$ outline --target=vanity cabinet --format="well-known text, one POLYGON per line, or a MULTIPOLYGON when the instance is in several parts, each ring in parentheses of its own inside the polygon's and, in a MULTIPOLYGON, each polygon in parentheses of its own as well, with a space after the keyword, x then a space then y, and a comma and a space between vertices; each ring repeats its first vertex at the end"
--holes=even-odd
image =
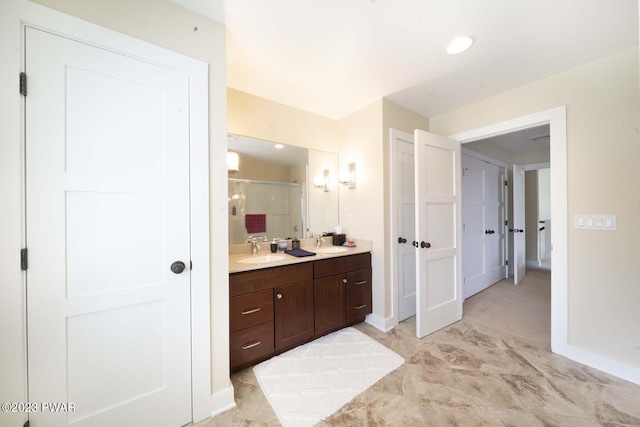
POLYGON ((356 255, 326 259, 314 262, 315 321, 315 334, 319 335, 337 329, 364 319, 366 315, 371 313, 372 290, 371 285, 371 260, 369 252, 356 255))
POLYGON ((371 311, 371 253, 363 253, 236 273, 229 275, 230 295, 230 364, 232 372, 244 368, 330 332, 363 320, 371 311))

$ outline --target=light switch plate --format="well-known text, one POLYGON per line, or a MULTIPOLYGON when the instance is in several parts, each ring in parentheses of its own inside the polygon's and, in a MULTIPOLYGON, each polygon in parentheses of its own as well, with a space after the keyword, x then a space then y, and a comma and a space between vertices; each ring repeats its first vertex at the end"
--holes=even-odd
POLYGON ((617 215, 582 215, 576 214, 574 217, 574 228, 579 229, 584 229, 604 231, 617 231, 617 215))

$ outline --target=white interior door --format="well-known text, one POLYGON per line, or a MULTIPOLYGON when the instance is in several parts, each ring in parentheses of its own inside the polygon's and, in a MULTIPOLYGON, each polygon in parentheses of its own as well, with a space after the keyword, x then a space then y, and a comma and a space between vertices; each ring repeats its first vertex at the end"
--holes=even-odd
POLYGON ((467 298, 483 290, 505 277, 504 272, 505 259, 504 250, 504 215, 504 187, 503 182, 504 170, 495 165, 467 154, 462 154, 463 175, 462 179, 463 267, 463 298, 467 298))
POLYGON ((414 150, 413 137, 410 141, 396 140, 395 164, 396 172, 396 188, 397 200, 396 205, 397 231, 394 245, 397 241, 397 248, 396 266, 398 273, 398 321, 402 321, 416 314, 416 251, 412 244, 415 237, 415 197, 414 150))
POLYGON ((518 284, 526 275, 526 250, 525 227, 525 172, 523 166, 513 165, 513 221, 510 230, 513 234, 513 250, 514 270, 514 284, 518 284))
POLYGON ((416 332, 418 337, 425 336, 461 319, 462 315, 461 233, 461 165, 460 142, 419 130, 414 132, 415 150, 416 199, 416 272, 418 281, 417 292, 417 307, 416 332))
POLYGON ((30 260, 27 276, 29 398, 30 402, 74 402, 74 412, 40 412, 29 414, 35 426, 131 426, 136 425, 179 426, 191 421, 189 223, 189 79, 179 72, 29 27, 26 32, 26 71, 30 88, 26 100, 26 186, 27 238, 30 260), (175 260, 187 266, 180 275, 169 270, 175 260))

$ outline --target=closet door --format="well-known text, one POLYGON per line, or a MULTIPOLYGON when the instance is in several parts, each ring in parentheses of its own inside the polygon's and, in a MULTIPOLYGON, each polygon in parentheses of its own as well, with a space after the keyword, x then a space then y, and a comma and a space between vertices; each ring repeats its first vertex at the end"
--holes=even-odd
POLYGON ((32 28, 26 28, 26 69, 30 87, 26 101, 26 174, 27 240, 30 258, 27 279, 29 402, 73 402, 68 412, 40 411, 29 415, 34 426, 108 426, 139 425, 174 426, 191 422, 191 400, 189 166, 189 77, 174 70, 32 28))
POLYGON ((481 159, 465 153, 462 157, 463 174, 463 295, 465 299, 485 289, 505 277, 505 228, 504 224, 505 214, 505 169, 481 159))

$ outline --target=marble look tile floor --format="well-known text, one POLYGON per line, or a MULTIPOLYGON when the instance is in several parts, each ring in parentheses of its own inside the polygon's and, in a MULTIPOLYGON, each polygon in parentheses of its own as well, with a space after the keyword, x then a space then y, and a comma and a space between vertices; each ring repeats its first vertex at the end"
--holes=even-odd
MULTIPOLYGON (((407 359, 402 366, 376 383, 318 426, 633 426, 640 426, 640 386, 628 382, 574 362, 550 352, 550 271, 530 270, 525 280, 515 287, 510 280, 504 280, 465 301, 463 320, 422 339, 415 338, 415 318, 408 319, 386 334, 364 323, 355 327, 407 359)), ((232 375, 237 407, 217 416, 198 423, 193 427, 236 426, 280 426, 278 419, 263 395, 251 368, 232 375)))

